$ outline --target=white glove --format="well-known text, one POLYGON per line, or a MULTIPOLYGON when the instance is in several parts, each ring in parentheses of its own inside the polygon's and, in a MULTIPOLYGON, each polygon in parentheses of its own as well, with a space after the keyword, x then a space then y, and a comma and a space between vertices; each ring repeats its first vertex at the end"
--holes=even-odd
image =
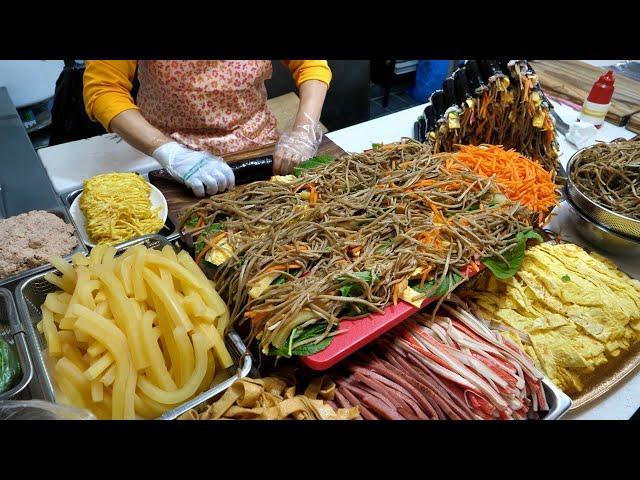
POLYGON ((322 139, 322 131, 319 123, 314 121, 308 116, 305 124, 296 126, 291 132, 282 134, 276 146, 274 156, 274 174, 284 175, 292 172, 295 166, 303 161, 315 156, 317 152, 322 139))
POLYGON ((197 197, 203 197, 205 193, 211 195, 235 188, 235 177, 233 171, 221 157, 214 156, 205 151, 194 151, 177 142, 168 142, 157 148, 152 155, 169 173, 172 177, 189 187, 197 197))

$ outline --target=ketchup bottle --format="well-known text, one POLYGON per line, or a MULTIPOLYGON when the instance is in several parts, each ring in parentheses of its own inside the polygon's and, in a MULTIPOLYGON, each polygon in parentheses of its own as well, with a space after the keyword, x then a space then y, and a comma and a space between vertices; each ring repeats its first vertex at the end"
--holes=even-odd
POLYGON ((596 128, 600 128, 603 123, 610 106, 612 97, 614 90, 614 84, 615 80, 613 71, 609 70, 604 74, 600 76, 598 80, 594 83, 589 95, 583 105, 579 116, 579 120, 593 124, 596 128))

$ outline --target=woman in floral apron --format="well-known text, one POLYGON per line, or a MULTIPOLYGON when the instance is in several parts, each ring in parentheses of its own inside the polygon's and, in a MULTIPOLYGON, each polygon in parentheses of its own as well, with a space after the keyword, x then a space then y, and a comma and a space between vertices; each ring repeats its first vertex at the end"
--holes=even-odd
POLYGON ((258 148, 277 142, 274 157, 274 174, 289 174, 296 164, 316 154, 321 138, 319 119, 326 92, 331 79, 331 72, 325 60, 286 60, 300 93, 300 104, 292 130, 278 138, 275 118, 266 105, 267 96, 264 81, 272 77, 272 63, 267 60, 193 60, 121 61, 87 60, 84 76, 84 97, 87 113, 92 120, 98 121, 108 130, 117 133, 132 146, 156 159, 175 179, 185 184, 199 197, 233 188, 235 180, 232 170, 223 159, 225 155, 258 148), (137 69, 140 86, 135 104, 129 92, 137 69))

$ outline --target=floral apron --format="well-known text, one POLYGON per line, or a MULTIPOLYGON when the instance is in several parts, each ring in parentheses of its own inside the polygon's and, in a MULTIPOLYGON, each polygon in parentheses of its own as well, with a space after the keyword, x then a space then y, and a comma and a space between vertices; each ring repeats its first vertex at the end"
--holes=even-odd
POLYGON ((264 147, 277 141, 276 120, 266 105, 267 94, 264 81, 272 76, 272 66, 270 61, 252 60, 178 60, 142 61, 138 61, 138 77, 141 85, 136 99, 141 113, 149 122, 168 136, 194 150, 207 150, 213 154, 223 156, 227 154, 264 147))

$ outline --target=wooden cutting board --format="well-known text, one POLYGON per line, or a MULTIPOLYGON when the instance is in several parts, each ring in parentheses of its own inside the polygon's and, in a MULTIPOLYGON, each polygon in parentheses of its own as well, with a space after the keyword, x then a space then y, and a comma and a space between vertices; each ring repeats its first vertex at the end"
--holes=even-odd
MULTIPOLYGON (((149 173, 149 181, 158 188, 166 198, 169 212, 168 215, 172 222, 177 226, 179 222, 182 212, 194 205, 199 199, 194 196, 191 191, 179 183, 167 178, 167 174, 162 170, 156 170, 149 173)), ((275 144, 256 150, 240 152, 232 155, 225 156, 226 160, 231 162, 241 160, 265 156, 273 154, 275 144)), ((341 148, 325 136, 322 141, 317 154, 339 156, 345 153, 341 148)))
POLYGON ((635 133, 636 133, 640 134, 640 113, 637 113, 631 117, 627 125, 626 126, 627 129, 635 133))
MULTIPOLYGON (((581 105, 587 97, 594 83, 606 70, 578 60, 537 60, 531 62, 543 89, 546 94, 562 98, 581 105)), ((622 75, 615 73, 615 89, 611 105, 606 119, 616 125, 623 125, 632 114, 640 112, 640 83, 622 75)))

